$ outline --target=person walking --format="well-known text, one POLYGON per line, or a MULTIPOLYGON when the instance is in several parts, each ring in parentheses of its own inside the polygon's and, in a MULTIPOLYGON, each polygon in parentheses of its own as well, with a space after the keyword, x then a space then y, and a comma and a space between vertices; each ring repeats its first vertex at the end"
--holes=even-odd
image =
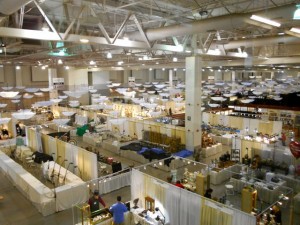
POLYGON ((121 201, 121 196, 117 196, 117 203, 113 204, 110 208, 109 210, 113 215, 113 224, 116 225, 124 225, 124 213, 128 211, 126 205, 122 202, 121 201))

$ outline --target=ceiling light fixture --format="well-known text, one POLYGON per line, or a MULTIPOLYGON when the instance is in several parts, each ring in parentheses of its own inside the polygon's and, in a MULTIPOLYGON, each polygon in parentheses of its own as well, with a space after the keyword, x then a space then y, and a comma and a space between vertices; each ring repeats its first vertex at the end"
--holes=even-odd
POLYGON ((173 62, 177 62, 179 60, 175 57, 173 57, 173 62))
POLYGON ((165 71, 165 68, 162 68, 162 71, 165 71))
POLYGON ((106 56, 106 58, 111 59, 112 57, 112 53, 110 52, 108 52, 106 56))
POLYGON ((278 27, 282 26, 281 25, 281 24, 272 20, 262 17, 256 15, 252 15, 250 18, 250 19, 263 23, 273 26, 278 27))
POLYGON ((297 4, 296 6, 297 8, 294 13, 293 18, 295 20, 300 20, 300 4, 297 4))
POLYGON ((120 61, 116 64, 121 65, 125 62, 121 61, 120 61))
POLYGON ((296 33, 300 34, 300 29, 298 28, 291 28, 290 31, 296 33))
POLYGON ((45 22, 44 22, 41 29, 43 30, 41 31, 49 31, 50 30, 48 24, 45 22))
POLYGON ((21 69, 20 66, 16 66, 16 68, 15 66, 16 70, 20 70, 21 69))
POLYGON ((63 64, 63 61, 60 59, 58 59, 58 64, 63 64))
POLYGON ((47 68, 44 66, 42 66, 41 69, 44 70, 47 68))
POLYGON ((81 40, 80 38, 80 42, 83 43, 88 43, 90 41, 87 39, 82 38, 81 40))
POLYGON ((91 65, 95 65, 96 63, 96 62, 92 60, 88 63, 91 65))
POLYGON ((65 69, 68 70, 71 68, 69 66, 65 66, 65 69))

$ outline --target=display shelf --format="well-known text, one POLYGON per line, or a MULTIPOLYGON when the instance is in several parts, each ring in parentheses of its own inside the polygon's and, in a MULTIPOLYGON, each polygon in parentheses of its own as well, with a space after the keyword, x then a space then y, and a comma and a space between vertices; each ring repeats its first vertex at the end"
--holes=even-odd
POLYGON ((231 161, 238 162, 240 162, 241 154, 240 149, 231 149, 231 161))

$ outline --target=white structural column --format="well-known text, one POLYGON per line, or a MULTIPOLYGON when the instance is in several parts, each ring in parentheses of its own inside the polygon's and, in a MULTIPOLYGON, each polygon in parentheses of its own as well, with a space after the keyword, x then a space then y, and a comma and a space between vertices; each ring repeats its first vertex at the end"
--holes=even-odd
POLYGON ((128 84, 128 80, 131 74, 131 70, 124 70, 123 78, 123 82, 124 84, 128 84))
POLYGON ((21 69, 15 69, 16 75, 16 86, 23 86, 22 71, 22 66, 21 69))
POLYGON ((202 102, 201 99, 202 90, 201 92, 202 70, 202 59, 198 56, 193 57, 186 57, 186 84, 185 97, 186 105, 185 120, 186 142, 186 148, 195 152, 197 155, 201 149, 201 131, 202 117, 201 106, 202 102))
POLYGON ((173 87, 173 71, 171 68, 169 71, 169 86, 172 87, 173 87))
POLYGON ((231 76, 231 81, 234 82, 235 82, 236 78, 236 72, 234 71, 232 71, 231 76))
POLYGON ((58 93, 56 89, 55 91, 53 88, 53 78, 57 78, 57 69, 55 68, 48 68, 48 78, 49 88, 51 89, 49 93, 49 95, 50 99, 54 99, 58 97, 58 93))

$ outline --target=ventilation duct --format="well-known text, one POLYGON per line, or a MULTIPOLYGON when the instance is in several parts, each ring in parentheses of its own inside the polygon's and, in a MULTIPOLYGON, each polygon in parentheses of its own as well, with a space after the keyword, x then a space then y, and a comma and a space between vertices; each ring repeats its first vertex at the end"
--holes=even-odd
POLYGON ((10 1, 4 0, 0 0, 0 13, 4 14, 5 15, 9 15, 19 10, 23 5, 27 4, 33 0, 8 0, 10 1))

